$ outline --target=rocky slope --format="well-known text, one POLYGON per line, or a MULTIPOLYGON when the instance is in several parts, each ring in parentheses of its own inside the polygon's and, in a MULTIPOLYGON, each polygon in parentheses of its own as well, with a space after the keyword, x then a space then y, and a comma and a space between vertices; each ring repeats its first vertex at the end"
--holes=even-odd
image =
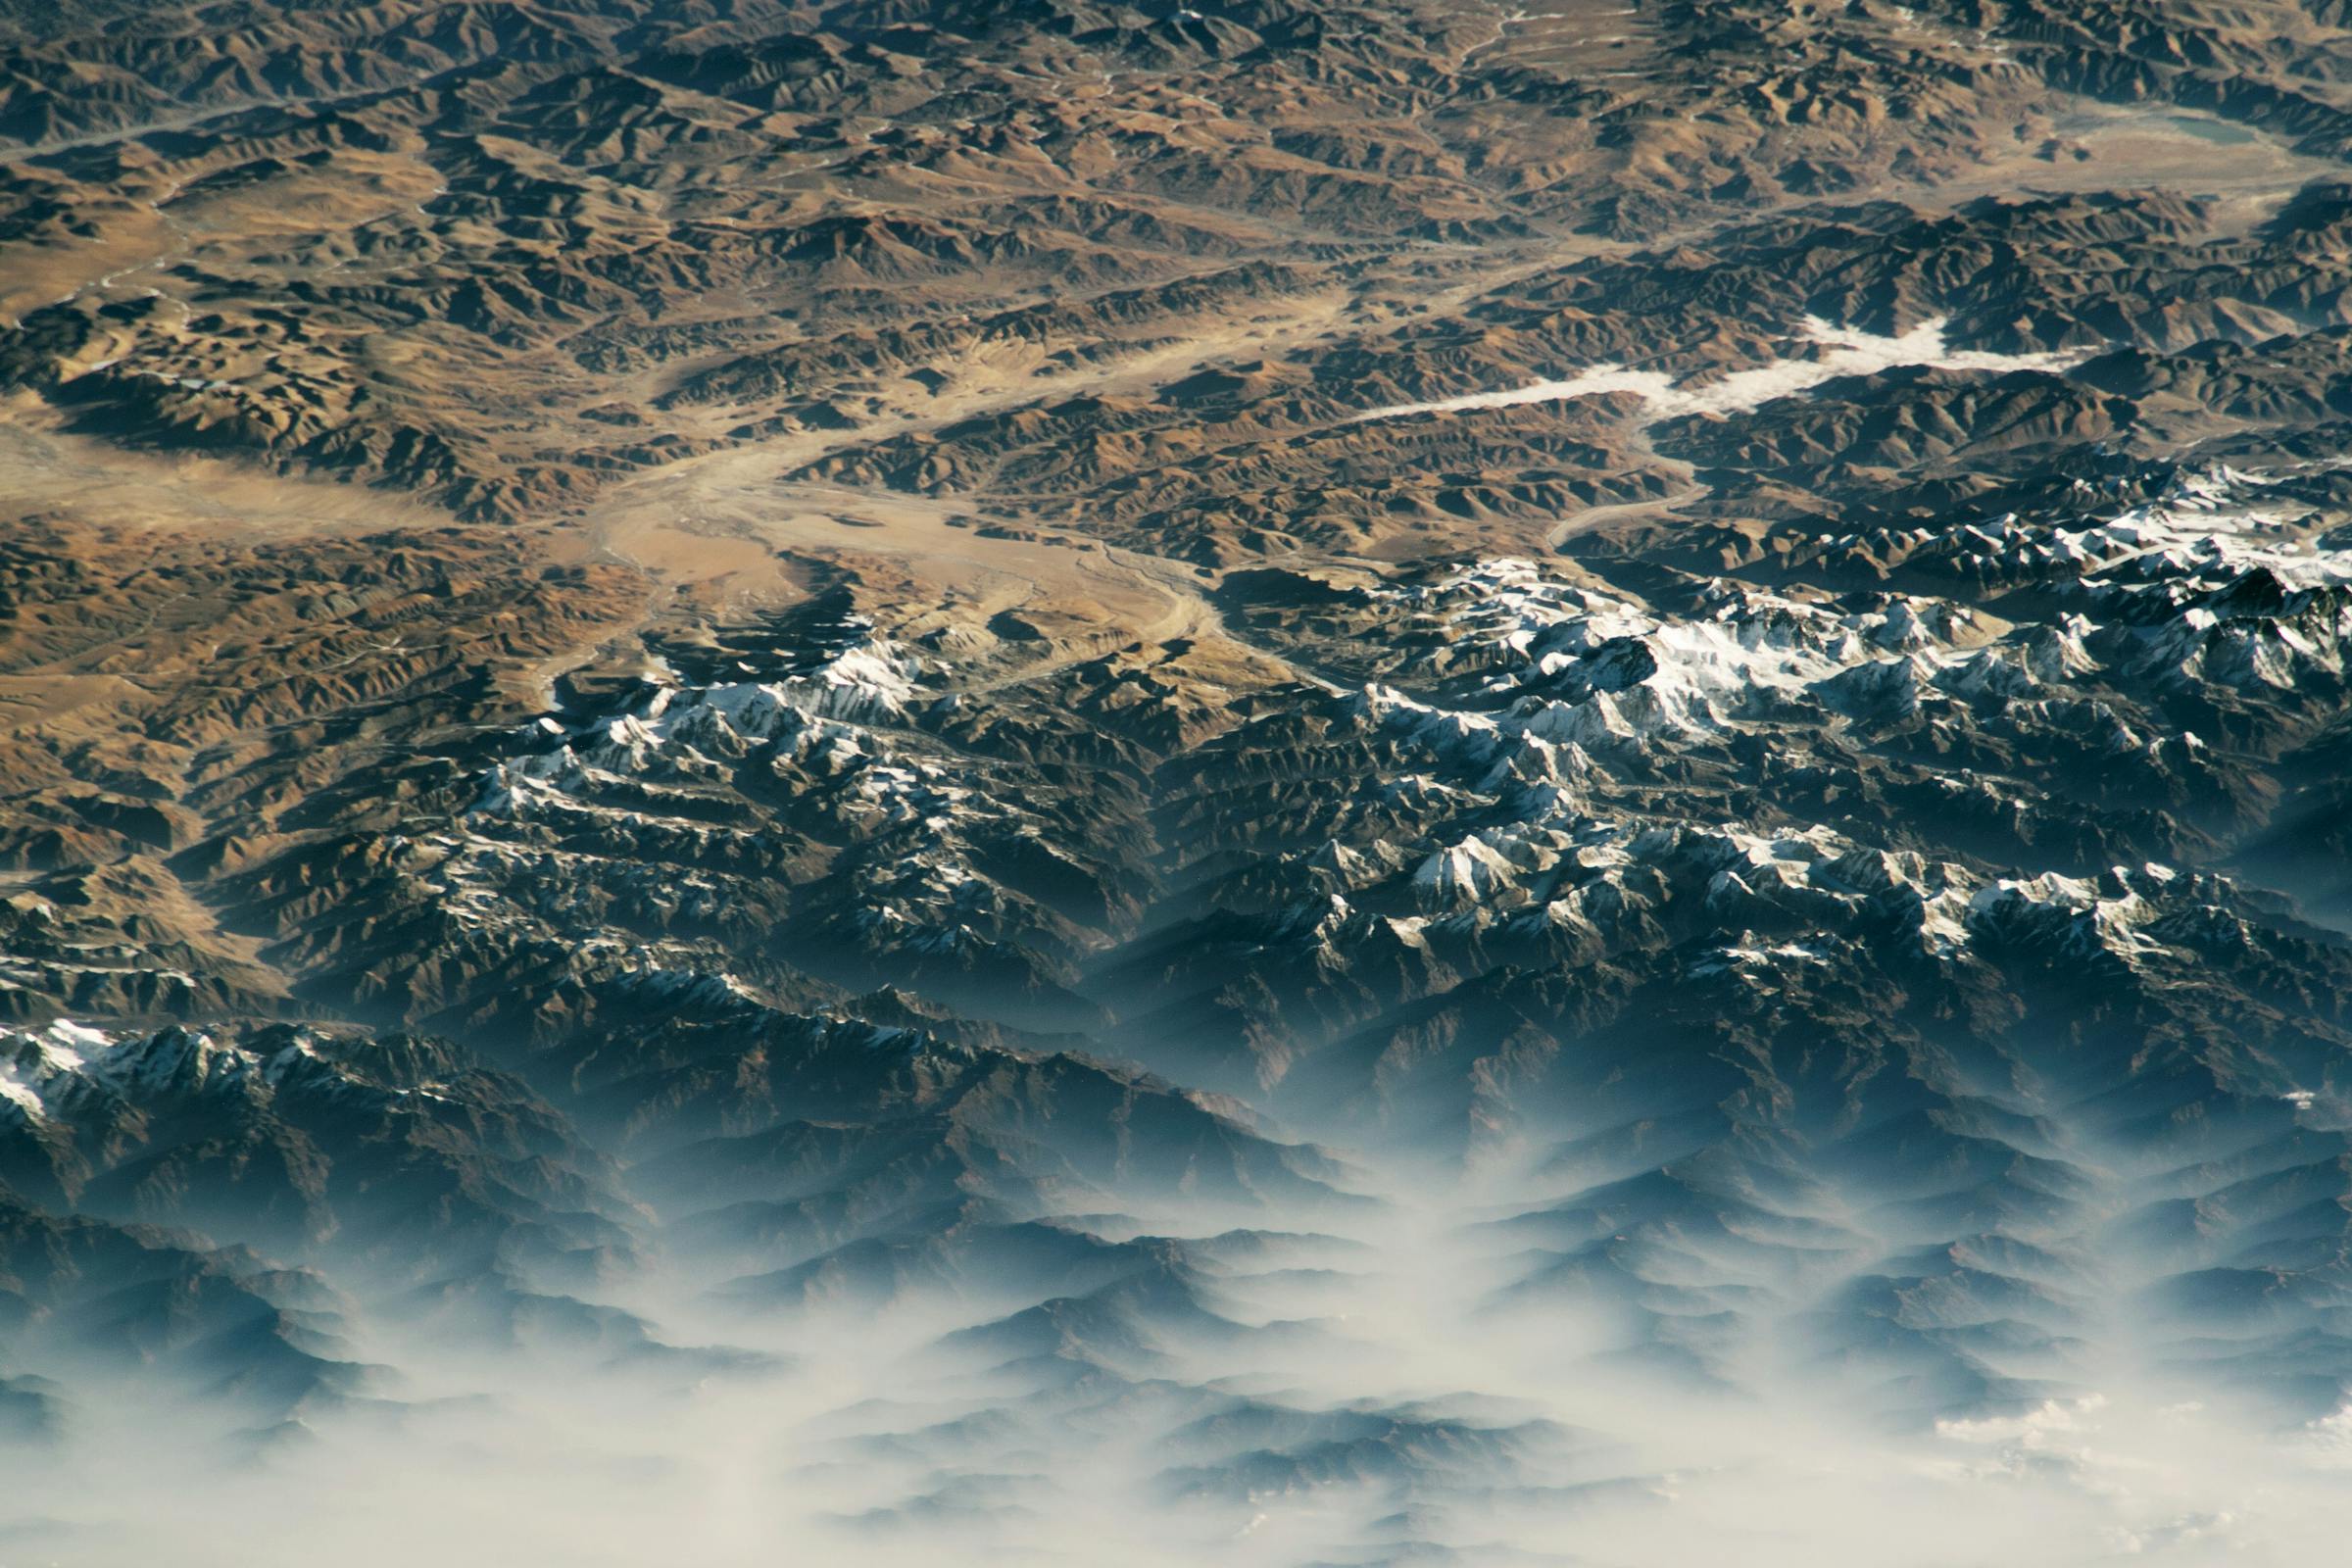
POLYGON ((0 1543, 66 1561, 770 1560, 780 1541, 837 1561, 2089 1563, 2127 1554, 2299 1562, 2331 1550, 2352 1410, 2346 1176, 2352 1161, 2352 538, 2344 20, 2325 6, 1481 5, 395 4, 0 9, 0 1439, 13 1477, 0 1543))

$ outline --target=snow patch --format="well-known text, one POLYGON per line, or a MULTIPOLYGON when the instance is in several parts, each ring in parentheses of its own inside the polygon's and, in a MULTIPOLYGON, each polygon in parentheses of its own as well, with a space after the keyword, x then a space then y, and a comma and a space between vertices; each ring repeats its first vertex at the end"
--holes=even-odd
POLYGON ((1358 415, 1355 422, 1552 402, 1609 394, 1629 394, 1642 400, 1644 424, 1690 415, 1722 416, 1742 413, 1838 377, 1871 374, 1910 366, 2000 373, 2025 370, 2056 373, 2087 357, 2080 351, 2012 355, 1951 348, 1946 341, 1947 318, 1936 318, 1894 336, 1875 334, 1808 317, 1803 324, 1801 340, 1817 352, 1727 374, 1704 385, 1687 386, 1664 372, 1605 362, 1564 377, 1520 387, 1429 402, 1389 406, 1358 415))

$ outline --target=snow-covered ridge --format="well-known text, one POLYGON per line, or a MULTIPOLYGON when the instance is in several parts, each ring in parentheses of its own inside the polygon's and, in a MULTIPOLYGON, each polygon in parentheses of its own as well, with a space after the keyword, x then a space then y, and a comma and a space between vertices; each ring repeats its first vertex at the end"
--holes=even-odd
POLYGON ((2072 527, 2027 521, 2012 514, 1963 525, 1940 539, 1923 529, 1904 543, 1932 548, 1983 568, 2079 578, 2086 588, 2162 583, 2211 591, 2254 570, 2267 571, 2292 589, 2352 583, 2352 552, 2317 537, 2311 508, 2279 494, 2274 477, 2218 465, 2177 474, 2161 495, 2116 514, 2072 527))
POLYGON ((628 714, 601 722, 605 740, 616 748, 658 745, 716 715, 746 738, 764 738, 777 733, 793 713, 868 725, 900 718, 915 696, 923 666, 907 650, 888 639, 869 636, 870 624, 858 617, 843 624, 846 639, 801 669, 775 680, 738 680, 686 687, 665 671, 649 676, 647 692, 628 714))
POLYGON ((62 1018, 34 1030, 0 1030, 0 1102, 33 1123, 67 1120, 87 1107, 119 1102, 243 1092, 268 1093, 303 1064, 319 1062, 317 1038, 297 1030, 277 1049, 267 1054, 197 1031, 172 1026, 154 1032, 101 1030, 62 1018))
MULTIPOLYGON (((2070 687, 2077 676, 2104 667, 2085 643, 2100 629, 2079 614, 2017 627, 1945 600, 1884 593, 1806 603, 1738 583, 1718 583, 1680 617, 1554 578, 1527 560, 1474 562, 1418 588, 1395 590, 1391 602, 1446 628, 1439 647, 1408 667, 1429 677, 1422 696, 1375 682, 1345 701, 1347 713, 1426 753, 1425 791, 1451 795, 1431 813, 1456 825, 1361 849, 1334 843, 1297 860, 1315 883, 1362 899, 1404 898, 1423 914, 1422 935, 1527 932, 1553 943, 1644 944, 1647 913, 1701 902, 1717 931, 1800 929, 1860 935, 1888 958, 1957 961, 1994 942, 2139 965, 2169 951, 2145 928, 2167 915, 2227 906, 2227 884, 2152 864, 2113 867, 2093 880, 2054 874, 1992 880, 1955 861, 1882 850, 1824 828, 1762 834, 1741 825, 1627 819, 1600 803, 1607 776, 1647 767, 1651 748, 1789 724, 1816 726, 1915 711, 1928 701, 2008 708, 2105 756, 2162 758, 2168 767, 2193 767, 2200 743, 2070 687)), ((1732 943, 1693 962, 1693 975, 1743 975, 1821 958, 1815 946, 1772 940, 1732 943)), ((1964 793, 1993 787, 1964 772, 1936 780, 1964 793)))
POLYGON ((1788 703, 1816 698, 1833 711, 1917 701, 1919 684, 1939 682, 1948 668, 1963 684, 1997 680, 2030 686, 2035 678, 2030 651, 2019 651, 2001 672, 1968 667, 1994 633, 1971 609, 1947 601, 1886 594, 1870 610, 1838 610, 1736 584, 1718 585, 1696 616, 1663 617, 1638 605, 1544 579, 1533 562, 1505 559, 1475 563, 1405 598, 1444 616, 1450 629, 1509 656, 1506 670, 1486 681, 1487 694, 1509 709, 1497 714, 1410 713, 1411 700, 1376 687, 1364 701, 1438 740, 1448 730, 1524 736, 1594 749, 1655 735, 1695 735, 1769 715, 1788 703))
MULTIPOLYGON (((2040 623, 2010 627, 1949 599, 1884 593, 1828 604, 1800 601, 1736 582, 1716 583, 1693 612, 1675 616, 1546 578, 1531 561, 1480 561, 1400 597, 1400 602, 1441 616, 1460 637, 1505 657, 1486 688, 1493 700, 1478 721, 1499 737, 1520 733, 1593 750, 1710 733, 1815 710, 1861 719, 1910 714, 1932 696, 1997 704, 2058 701, 2066 685, 2102 669, 2121 681, 2297 693, 2339 680, 2352 665, 2352 551, 2316 537, 2309 512, 2264 495, 2264 480, 2223 468, 2185 476, 2162 497, 2082 528, 2031 527, 2012 516, 1969 525, 1946 538, 1947 554, 2011 572, 2062 574, 2081 605, 2040 623)), ((1423 713, 1408 725, 1437 739, 1463 720, 1423 713)))
MULTIPOLYGON (((2114 678, 2180 689, 2211 686, 2296 700, 2331 687, 2352 665, 2352 531, 2337 513, 2315 509, 2287 487, 2320 464, 2283 474, 2255 473, 2218 465, 2177 472, 2161 493, 2145 502, 2069 523, 2006 514, 1938 530, 1920 527, 1843 535, 1824 542, 1828 559, 1849 551, 1858 564, 1931 566, 2004 585, 2038 584, 2073 601, 2068 611, 1997 650, 2038 682, 2057 682, 2103 668, 2114 678)), ((1977 679, 1971 693, 2021 695, 2024 689, 2001 674, 1990 687, 1977 679)), ((2077 484, 2087 507, 2099 499, 2094 485, 2077 484)))
MULTIPOLYGON (((2080 958, 2106 954, 2133 965, 2167 950, 2143 929, 2176 906, 2210 908, 2225 890, 2214 878, 2191 878, 2164 865, 2115 866, 2093 880, 2049 873, 2031 878, 1988 879, 1954 861, 1870 847, 1825 827, 1764 835, 1741 826, 1606 819, 1566 809, 1525 820, 1495 822, 1423 843, 1403 878, 1422 913, 1405 925, 1386 923, 1394 936, 1419 944, 1427 932, 1488 929, 1554 937, 1580 931, 1603 949, 1640 936, 1643 922, 1671 903, 1696 901, 1724 930, 1798 920, 1823 933, 1878 945, 1889 958, 1958 961, 1987 939, 2080 958)), ((1782 942, 1707 950, 1692 975, 1734 972, 1781 961, 1821 962, 1819 943, 1782 942)), ((1336 893, 1329 911, 1315 910, 1311 935, 1318 947, 1378 934, 1336 893)), ((1366 873, 1348 880, 1359 888, 1384 878, 1367 856, 1327 845, 1307 858, 1312 864, 1366 873)))
POLYGON ((2056 372, 2087 357, 2079 351, 2013 355, 1951 348, 1946 341, 1947 318, 1937 317, 1891 337, 1840 326, 1816 317, 1805 318, 1802 341, 1816 352, 1727 374, 1703 385, 1690 386, 1663 372, 1604 362, 1563 378, 1541 381, 1521 387, 1430 402, 1384 407, 1356 416, 1358 422, 1432 414, 1474 411, 1610 394, 1630 394, 1642 400, 1644 424, 1691 415, 1722 416, 1742 413, 1841 376, 1864 375, 1911 366, 1998 373, 2025 370, 2056 372))
POLYGON ((830 772, 850 776, 850 792, 872 803, 883 824, 926 821, 953 808, 969 793, 951 786, 934 766, 887 761, 869 738, 868 726, 900 718, 917 696, 922 664, 898 644, 864 635, 869 624, 856 618, 843 625, 850 638, 802 670, 777 679, 686 684, 666 670, 649 673, 637 698, 620 714, 567 723, 545 717, 519 737, 528 752, 492 769, 476 813, 516 814, 591 791, 598 779, 679 784, 710 777, 721 760, 770 742, 824 762, 830 772))
POLYGON ((2220 466, 2179 475, 2162 496, 2081 531, 2057 530, 2055 537, 2061 559, 2082 564, 2089 574, 2123 570, 2137 578, 2237 576, 2254 569, 2268 569, 2292 586, 2305 587, 2352 581, 2352 552, 2328 547, 2308 536, 2309 509, 2277 496, 2263 476, 2220 466))
POLYGON ((2143 894, 2159 892, 2180 874, 2162 865, 2149 864, 2138 868, 2115 867, 2104 880, 2106 885, 2051 873, 2029 879, 2003 879, 1980 891, 1970 903, 1970 917, 1978 928, 2056 954, 2088 957, 2104 951, 2127 958, 2158 951, 2162 946, 2137 929, 2162 912, 2143 894))
MULTIPOLYGON (((975 835, 998 843, 1023 832, 1019 807, 995 799, 905 723, 925 699, 924 679, 942 670, 853 617, 837 623, 828 642, 777 679, 738 665, 739 678, 698 683, 656 670, 618 713, 544 718, 516 735, 514 755, 486 770, 481 794, 461 830, 435 838, 444 909, 461 922, 483 925, 546 919, 626 933, 722 924, 746 891, 724 864, 810 839, 851 846, 832 864, 834 885, 849 896, 828 913, 832 933, 873 948, 924 953, 965 952, 1045 917, 982 870, 975 835), (640 845, 627 854, 574 850, 561 840, 640 845), (526 910, 513 891, 527 884, 543 890, 526 910)), ((623 961, 642 962, 638 941, 623 961)))
POLYGON ((2071 522, 2004 514, 1940 528, 1918 525, 1833 536, 1822 541, 1829 555, 1857 550, 1876 560, 1938 560, 2000 579, 2079 583, 2092 590, 2168 583, 2183 592, 2210 591, 2255 570, 2267 571, 2290 588, 2317 588, 2352 583, 2352 553, 2339 515, 2331 517, 2297 499, 2286 487, 2299 475, 2337 465, 2314 465, 2282 473, 2248 471, 2217 464, 2176 471, 2160 494, 2118 511, 2089 480, 2075 481, 2082 512, 2071 522))

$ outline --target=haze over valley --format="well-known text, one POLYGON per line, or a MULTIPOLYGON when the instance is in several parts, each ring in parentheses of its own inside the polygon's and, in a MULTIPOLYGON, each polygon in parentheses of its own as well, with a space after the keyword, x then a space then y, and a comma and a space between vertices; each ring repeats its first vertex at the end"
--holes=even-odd
POLYGON ((0 0, 0 1563, 1393 1564, 1959 1568, 2332 1561, 2352 1486, 2352 19, 2333 0, 1308 4, 692 0, 0 0))

